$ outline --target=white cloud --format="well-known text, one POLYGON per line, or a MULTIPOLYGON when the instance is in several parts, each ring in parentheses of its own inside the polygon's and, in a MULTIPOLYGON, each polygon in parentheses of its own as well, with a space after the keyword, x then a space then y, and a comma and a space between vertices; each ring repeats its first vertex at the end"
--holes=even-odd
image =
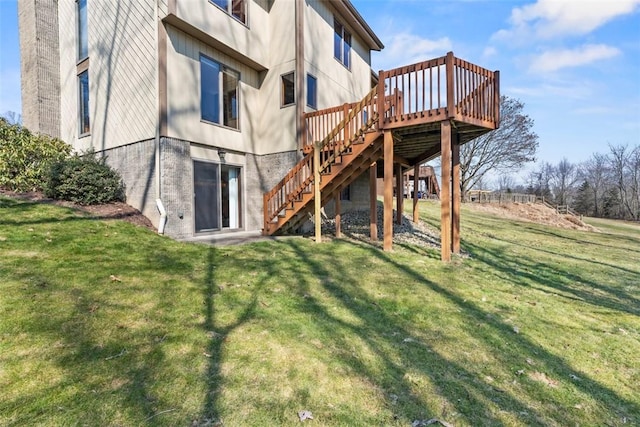
POLYGON ((551 72, 559 70, 563 68, 583 66, 597 61, 614 57, 621 53, 619 49, 602 44, 584 45, 575 49, 569 49, 553 50, 547 51, 533 58, 530 65, 530 71, 535 72, 551 72))
POLYGON ((498 52, 496 48, 492 46, 488 46, 490 47, 487 47, 483 50, 482 57, 486 59, 494 56, 497 55, 498 52))
POLYGON ((374 69, 390 69, 423 61, 445 55, 448 51, 452 50, 452 41, 447 37, 434 40, 421 37, 407 32, 403 32, 384 38, 387 42, 385 48, 373 58, 374 69))
POLYGON ((507 41, 521 41, 534 37, 540 39, 547 39, 567 35, 582 35, 587 34, 617 17, 632 13, 640 6, 640 0, 591 0, 587 1, 571 0, 539 0, 535 3, 515 8, 511 11, 510 23, 512 28, 499 30, 492 38, 507 41))

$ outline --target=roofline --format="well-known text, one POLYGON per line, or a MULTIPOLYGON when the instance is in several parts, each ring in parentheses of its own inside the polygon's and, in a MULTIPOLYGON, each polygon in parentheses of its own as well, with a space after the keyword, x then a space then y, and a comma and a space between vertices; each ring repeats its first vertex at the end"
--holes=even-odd
POLYGON ((350 0, 341 0, 341 1, 333 3, 338 10, 343 13, 346 18, 350 18, 350 22, 358 33, 367 43, 369 48, 373 50, 379 51, 383 49, 384 45, 364 19, 353 5, 350 0))

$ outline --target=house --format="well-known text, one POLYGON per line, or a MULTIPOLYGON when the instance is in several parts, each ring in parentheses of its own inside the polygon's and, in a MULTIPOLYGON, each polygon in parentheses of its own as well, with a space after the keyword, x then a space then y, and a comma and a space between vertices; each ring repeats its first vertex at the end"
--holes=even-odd
MULTIPOLYGON (((383 44, 348 0, 148 0, 126 1, 94 0, 19 0, 24 117, 24 126, 62 138, 79 151, 91 148, 107 157, 107 163, 119 170, 126 184, 128 203, 140 209, 162 232, 177 238, 244 232, 280 233, 295 230, 323 205, 332 204, 337 214, 350 203, 354 209, 375 204, 375 177, 385 175, 385 248, 390 248, 391 170, 402 171, 443 153, 455 159, 456 147, 497 126, 498 75, 456 58, 452 55, 398 69, 373 74, 370 65, 371 51, 383 49, 383 44)), ((443 179, 443 192, 455 212, 456 192, 447 194, 443 179)), ((455 229, 455 216, 447 225, 455 229)))

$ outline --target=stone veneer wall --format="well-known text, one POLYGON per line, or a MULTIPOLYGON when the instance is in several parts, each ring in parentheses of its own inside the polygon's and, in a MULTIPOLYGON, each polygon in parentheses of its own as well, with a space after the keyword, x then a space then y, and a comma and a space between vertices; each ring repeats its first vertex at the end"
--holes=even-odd
POLYGON ((245 199, 246 207, 245 230, 262 230, 264 222, 263 217, 263 195, 279 182, 299 160, 299 155, 297 151, 291 151, 259 156, 250 154, 246 155, 245 182, 245 199))
POLYGON ((120 172, 126 187, 127 203, 141 211, 144 215, 150 219, 154 226, 158 227, 159 215, 155 202, 156 196, 156 168, 154 139, 150 139, 106 150, 101 153, 106 159, 106 163, 120 172))
MULTIPOLYGON (((160 150, 161 198, 168 215, 164 233, 173 238, 191 238, 194 234, 193 181, 193 166, 189 142, 173 138, 162 137, 160 141, 160 150)), ((127 203, 141 211, 157 228, 159 220, 159 213, 156 206, 156 178, 155 146, 153 138, 135 143, 107 150, 101 153, 106 157, 106 163, 120 172, 126 186, 127 203)), ((244 168, 244 197, 243 201, 246 205, 244 223, 244 229, 248 231, 257 231, 263 229, 263 194, 277 184, 298 161, 300 155, 295 151, 265 155, 246 154, 246 162, 244 168)), ((369 209, 369 172, 367 171, 351 183, 350 200, 342 200, 342 211, 369 209)), ((334 202, 330 201, 325 207, 325 213, 331 218, 334 214, 334 202)))
MULTIPOLYGON (((369 170, 366 170, 351 183, 350 196, 350 200, 341 200, 341 213, 357 210, 367 210, 370 208, 369 203, 370 199, 369 186, 369 170)), ((332 217, 335 215, 335 205, 334 201, 330 201, 325 206, 325 212, 327 216, 332 217)))
POLYGON ((193 183, 193 164, 190 151, 190 143, 186 141, 167 137, 162 137, 160 142, 161 199, 167 212, 167 221, 164 233, 173 238, 188 238, 194 235, 193 183))
POLYGON ((32 131, 60 138, 60 73, 59 50, 58 0, 19 0, 18 5, 18 16, 20 40, 21 66, 22 117, 24 126, 32 131))

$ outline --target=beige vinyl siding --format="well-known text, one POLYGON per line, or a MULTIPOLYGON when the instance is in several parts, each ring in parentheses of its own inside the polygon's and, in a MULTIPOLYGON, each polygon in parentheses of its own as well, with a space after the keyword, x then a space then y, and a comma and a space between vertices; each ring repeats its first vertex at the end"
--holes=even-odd
POLYGON ((260 111, 256 108, 259 104, 259 80, 257 71, 218 51, 172 26, 168 25, 167 72, 168 112, 168 136, 210 146, 223 147, 228 150, 257 153, 254 141, 259 141, 259 133, 260 111), (239 90, 239 130, 201 121, 201 101, 200 58, 202 54, 240 73, 239 90))
POLYGON ((108 0, 93 0, 88 3, 89 80, 90 90, 90 109, 91 135, 78 140, 78 107, 76 53, 77 47, 76 3, 71 1, 59 2, 61 68, 62 122, 62 138, 81 150, 92 146, 97 150, 107 149, 154 137, 157 113, 156 100, 156 72, 157 56, 155 0, 140 0, 133 2, 115 2, 108 0))
POLYGON ((194 0, 188 1, 176 0, 176 17, 212 37, 223 44, 260 64, 266 64, 269 52, 272 46, 268 24, 269 14, 266 10, 253 0, 247 0, 247 24, 242 23, 218 7, 207 0, 194 0))
POLYGON ((306 0, 309 6, 305 12, 305 68, 307 72, 317 77, 318 109, 322 109, 360 100, 370 91, 370 83, 371 75, 369 50, 353 30, 347 21, 335 13, 329 2, 325 0, 306 0), (352 37, 351 62, 349 70, 334 57, 334 15, 350 33, 352 37))

